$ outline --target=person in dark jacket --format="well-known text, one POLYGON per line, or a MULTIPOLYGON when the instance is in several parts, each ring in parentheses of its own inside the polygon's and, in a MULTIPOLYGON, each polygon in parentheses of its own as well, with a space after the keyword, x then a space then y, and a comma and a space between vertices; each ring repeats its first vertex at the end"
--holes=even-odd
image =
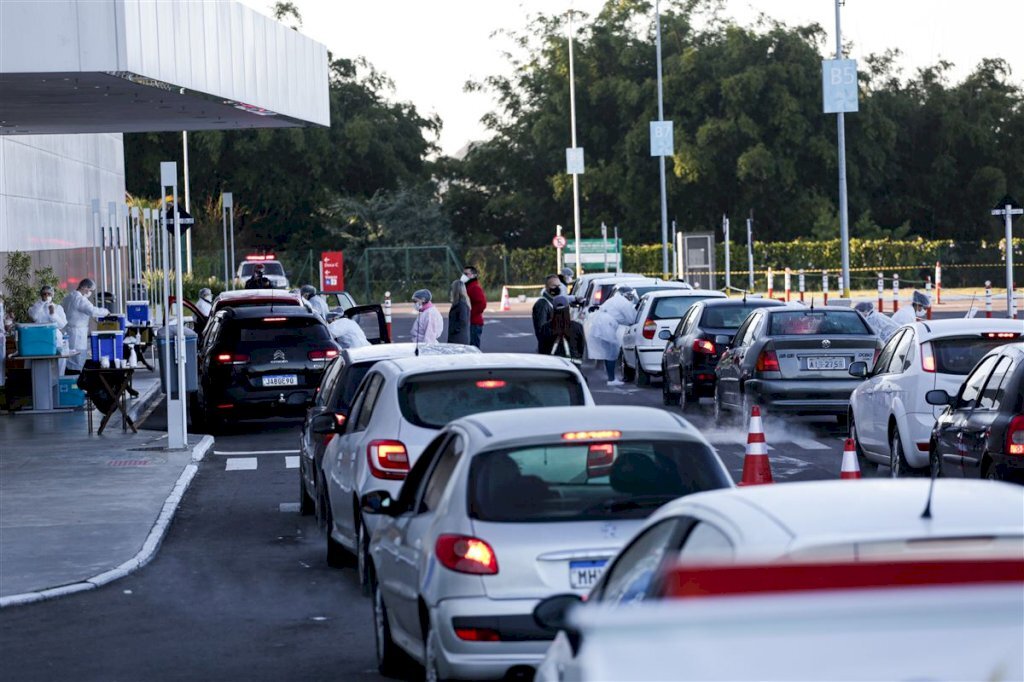
POLYGON ((477 268, 468 264, 464 269, 461 281, 465 284, 470 304, 470 344, 480 349, 482 331, 484 327, 484 321, 483 314, 487 306, 487 301, 485 293, 479 281, 479 274, 477 268))
POLYGON ((449 313, 447 342, 466 345, 470 344, 470 311, 468 295, 465 284, 460 280, 456 280, 451 284, 450 295, 451 307, 449 313))
POLYGON ((552 318, 542 325, 539 335, 539 353, 568 358, 579 367, 582 363, 585 350, 585 337, 583 325, 570 319, 570 302, 568 296, 560 295, 553 299, 553 309, 552 318))
POLYGON ((561 282, 558 275, 552 274, 547 276, 545 283, 545 289, 535 303, 532 309, 532 318, 535 335, 537 339, 539 352, 541 344, 541 327, 551 320, 554 310, 553 300, 561 294, 561 282))
POLYGON ((245 282, 245 289, 268 289, 273 288, 273 285, 269 279, 264 275, 264 266, 261 264, 257 264, 254 268, 252 277, 245 282))

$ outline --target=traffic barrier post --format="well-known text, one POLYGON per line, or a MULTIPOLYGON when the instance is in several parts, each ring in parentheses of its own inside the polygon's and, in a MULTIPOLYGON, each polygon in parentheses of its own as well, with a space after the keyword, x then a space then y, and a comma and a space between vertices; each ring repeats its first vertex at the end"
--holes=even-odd
POLYGON ((931 276, 926 276, 925 289, 927 297, 928 295, 929 304, 926 311, 926 319, 931 321, 932 317, 932 307, 931 302, 932 284, 932 280, 931 276))
POLYGON ((799 298, 800 302, 804 302, 805 294, 805 273, 803 269, 801 269, 798 274, 798 278, 799 298))
POLYGON ((893 313, 897 312, 899 308, 899 275, 894 273, 893 278, 893 313))
POLYGON ((879 272, 877 275, 878 308, 879 313, 884 312, 884 278, 883 273, 879 272))
POLYGON ((941 304, 941 275, 942 271, 940 262, 936 260, 935 271, 935 276, 936 300, 936 304, 941 304))
POLYGON ((985 314, 986 318, 992 318, 992 302, 991 281, 986 280, 985 285, 985 314))
POLYGON ((822 274, 823 303, 823 305, 828 305, 829 285, 828 271, 823 269, 822 274))
POLYGON ((393 342, 392 329, 392 309, 391 292, 387 290, 384 295, 385 296, 383 306, 385 320, 389 342, 393 342))
POLYGON ((769 267, 767 271, 767 298, 771 299, 773 296, 773 273, 771 268, 769 267))
POLYGON ((791 298, 791 268, 787 267, 786 266, 784 275, 785 297, 785 302, 790 302, 791 298))

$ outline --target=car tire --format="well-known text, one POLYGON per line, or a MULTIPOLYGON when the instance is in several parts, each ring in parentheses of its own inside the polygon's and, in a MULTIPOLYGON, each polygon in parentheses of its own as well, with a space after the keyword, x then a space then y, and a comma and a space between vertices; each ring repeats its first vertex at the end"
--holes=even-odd
POLYGON ((718 384, 716 383, 713 402, 713 414, 715 422, 721 424, 727 417, 727 413, 722 403, 718 384))
POLYGON ((437 668, 437 636, 432 626, 428 623, 425 635, 424 656, 424 682, 443 682, 446 678, 441 676, 437 668))
POLYGON ((630 382, 634 381, 635 375, 635 371, 626 364, 623 351, 620 351, 618 359, 618 363, 623 383, 624 382, 630 382))
POLYGON ((999 481, 1004 480, 998 469, 989 457, 985 456, 982 462, 981 478, 992 481, 999 481))
POLYGON ((321 474, 317 471, 317 479, 315 516, 318 529, 322 530, 327 527, 326 511, 328 506, 326 499, 326 487, 321 474))
POLYGON ((361 593, 365 596, 371 596, 370 573, 369 538, 365 526, 360 518, 356 534, 357 536, 357 550, 356 563, 361 593))
POLYGON ((849 417, 846 415, 837 415, 837 421, 838 425, 841 430, 848 431, 850 426, 849 417))
POLYGON ((670 388, 671 384, 666 366, 663 363, 662 368, 662 391, 663 405, 668 406, 680 405, 680 394, 671 391, 670 388))
POLYGON ((635 382, 638 387, 647 387, 651 385, 652 379, 651 375, 645 371, 640 361, 638 354, 635 354, 635 382))
POLYGON ((856 423, 851 415, 849 418, 849 431, 850 437, 854 442, 857 459, 859 468, 863 477, 873 477, 877 475, 878 464, 867 458, 859 442, 856 430, 856 423))
POLYGON ((299 474, 298 478, 299 482, 299 514, 305 516, 313 515, 317 509, 313 498, 306 492, 305 482, 302 471, 301 463, 298 469, 299 474))
POLYGON ((742 396, 742 409, 739 415, 739 423, 745 428, 747 428, 751 415, 753 407, 758 406, 762 419, 766 416, 764 407, 748 393, 744 392, 742 396))
POLYGON ((336 568, 343 568, 350 564, 351 560, 351 556, 340 543, 333 539, 332 532, 334 525, 329 496, 326 500, 326 514, 325 518, 326 522, 324 531, 326 540, 326 562, 329 567, 336 568))
POLYGON ((190 420, 190 430, 196 433, 207 433, 207 425, 204 412, 200 403, 198 396, 198 392, 189 393, 188 405, 190 420))
POLYGON ((378 666, 378 671, 383 675, 390 677, 402 677, 409 671, 411 662, 408 656, 393 640, 390 632, 390 628, 387 618, 387 610, 384 603, 380 587, 371 568, 371 586, 375 643, 375 650, 378 666))
POLYGON ((934 442, 932 443, 929 452, 929 475, 934 478, 944 478, 942 459, 936 451, 934 442))
POLYGON ((905 457, 902 441, 897 428, 892 428, 890 434, 890 476, 893 478, 904 478, 914 476, 917 472, 908 463, 905 457))

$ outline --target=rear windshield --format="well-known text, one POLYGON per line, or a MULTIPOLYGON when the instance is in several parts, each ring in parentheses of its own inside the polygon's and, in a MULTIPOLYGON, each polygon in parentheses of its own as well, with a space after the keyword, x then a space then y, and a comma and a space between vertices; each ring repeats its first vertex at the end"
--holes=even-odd
POLYGON ((1003 339, 973 338, 948 338, 931 341, 932 349, 935 359, 937 372, 956 375, 967 375, 974 367, 981 358, 991 350, 1005 344, 1009 340, 1003 339))
POLYGON ((340 380, 342 384, 335 407, 335 411, 350 409, 354 395, 363 378, 376 362, 375 361, 349 365, 340 380))
POLYGON ((825 311, 801 310, 772 313, 771 318, 769 335, 868 335, 873 334, 856 311, 825 311))
POLYGON ((707 307, 704 312, 700 324, 703 328, 737 329, 752 311, 765 306, 747 305, 731 305, 729 306, 721 306, 707 307))
POLYGON ((481 370, 450 372, 410 377, 399 388, 400 408, 406 420, 421 427, 439 429, 451 421, 468 415, 493 411, 537 407, 576 406, 585 404, 583 390, 576 377, 568 372, 552 371, 500 370, 481 370))
POLYGON ((708 297, 694 296, 681 296, 677 297, 665 297, 655 299, 649 316, 655 320, 677 318, 682 318, 692 305, 699 301, 706 299, 708 297))
POLYGON ((474 457, 470 471, 469 500, 471 516, 482 521, 503 522, 561 522, 565 521, 644 518, 659 506, 681 496, 701 491, 728 487, 730 482, 717 463, 715 454, 703 443, 681 440, 668 442, 637 440, 621 442, 579 444, 558 444, 484 453, 474 457))
POLYGON ((233 343, 247 347, 272 345, 283 346, 312 341, 330 341, 331 338, 326 326, 321 321, 311 318, 287 318, 282 322, 266 322, 261 318, 236 321, 230 326, 223 341, 229 343, 233 343))
MULTIPOLYGON (((264 275, 284 276, 284 270, 282 266, 279 262, 263 262, 264 270, 264 275)), ((242 264, 242 276, 252 276, 255 266, 259 263, 253 262, 246 262, 242 264)))
MULTIPOLYGON (((634 287, 637 299, 647 293, 654 291, 663 291, 667 289, 676 288, 683 289, 682 286, 653 285, 651 286, 644 286, 634 287)), ((696 297, 694 300, 698 300, 696 297)))

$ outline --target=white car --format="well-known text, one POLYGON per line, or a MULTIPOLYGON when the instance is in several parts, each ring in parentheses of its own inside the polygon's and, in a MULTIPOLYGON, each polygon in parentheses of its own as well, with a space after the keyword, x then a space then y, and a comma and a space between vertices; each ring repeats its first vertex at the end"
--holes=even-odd
POLYGON ((578 305, 577 321, 585 324, 588 314, 598 308, 612 293, 617 284, 628 282, 631 286, 650 285, 658 280, 641 275, 626 274, 618 275, 603 274, 602 276, 596 276, 589 280, 584 289, 580 290, 580 295, 577 299, 578 305))
POLYGON ((942 409, 925 403, 927 391, 939 389, 955 396, 963 380, 981 358, 994 347, 1020 339, 1024 326, 1019 320, 971 318, 924 321, 903 326, 890 337, 871 369, 863 362, 851 364, 850 375, 867 378, 850 394, 849 423, 863 471, 874 471, 880 463, 889 466, 893 478, 927 472, 931 431, 942 409))
POLYGON ((251 278, 257 265, 262 265, 264 269, 264 275, 271 283, 274 289, 289 289, 289 281, 281 262, 271 255, 267 256, 250 256, 237 267, 236 279, 242 287, 251 278))
POLYGON ((637 315, 632 325, 626 329, 622 341, 620 364, 624 382, 635 379, 638 386, 650 385, 651 376, 661 376, 662 360, 668 338, 688 309, 696 302, 712 298, 727 298, 721 291, 693 289, 658 288, 642 295, 637 306, 637 315))
POLYGON ((321 466, 326 495, 327 563, 333 566, 344 565, 352 554, 357 558, 360 578, 366 588, 366 554, 372 529, 367 527, 367 519, 359 513, 361 495, 370 490, 384 490, 396 497, 404 479, 426 446, 448 422, 470 414, 535 407, 590 406, 595 404, 583 375, 565 358, 524 354, 490 353, 480 354, 417 357, 383 360, 373 365, 360 384, 347 417, 336 416, 338 435, 326 447, 321 466))
MULTIPOLYGON (((607 568, 581 608, 578 597, 569 593, 551 597, 535 609, 535 616, 556 630, 573 608, 579 621, 585 621, 587 612, 659 598, 660 573, 678 563, 701 565, 787 561, 806 562, 836 562, 890 559, 900 560, 1020 558, 1024 553, 1024 487, 1001 482, 937 479, 929 501, 930 480, 877 480, 821 481, 754 486, 694 494, 670 503, 655 512, 607 568)), ((579 672, 602 653, 588 650, 588 642, 560 630, 537 674, 536 680, 587 679, 579 672)))
POLYGON ((543 656, 552 635, 533 624, 532 611, 540 599, 567 589, 581 596, 596 582, 603 566, 653 511, 666 502, 702 491, 733 487, 728 471, 699 431, 679 416, 648 407, 596 406, 507 411, 478 414, 453 421, 428 445, 395 500, 387 491, 375 490, 362 497, 364 511, 380 519, 370 545, 375 628, 379 668, 383 674, 400 673, 410 657, 426 668, 426 679, 525 679, 543 656))

